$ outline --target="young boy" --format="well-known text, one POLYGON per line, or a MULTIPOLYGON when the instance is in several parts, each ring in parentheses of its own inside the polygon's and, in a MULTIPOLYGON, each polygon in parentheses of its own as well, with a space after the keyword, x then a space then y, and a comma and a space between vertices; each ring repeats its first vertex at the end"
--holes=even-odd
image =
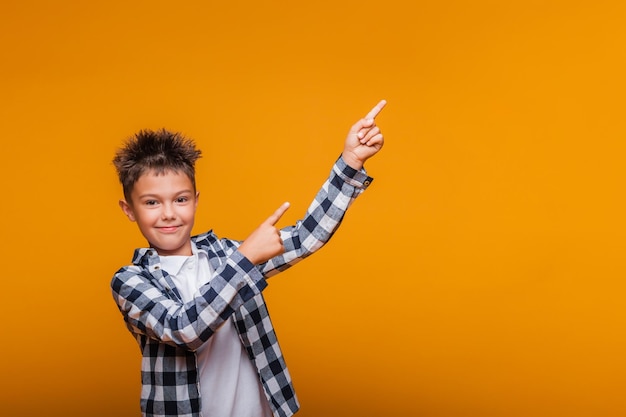
POLYGON ((228 417, 287 417, 295 413, 299 406, 261 291, 267 286, 266 279, 287 268, 316 251, 330 239, 351 203, 372 182, 363 169, 364 162, 378 152, 383 144, 383 136, 373 120, 386 104, 384 99, 350 129, 342 153, 303 219, 292 226, 278 230, 275 226, 289 205, 283 204, 242 242, 229 239, 220 239, 212 232, 190 237, 199 195, 196 190, 194 166, 201 153, 191 141, 168 131, 141 131, 119 149, 113 161, 123 187, 124 199, 120 201, 121 208, 131 221, 136 222, 150 248, 136 249, 131 265, 121 268, 112 279, 111 285, 114 298, 129 330, 137 340, 142 353, 141 376, 141 408, 143 416, 228 417))

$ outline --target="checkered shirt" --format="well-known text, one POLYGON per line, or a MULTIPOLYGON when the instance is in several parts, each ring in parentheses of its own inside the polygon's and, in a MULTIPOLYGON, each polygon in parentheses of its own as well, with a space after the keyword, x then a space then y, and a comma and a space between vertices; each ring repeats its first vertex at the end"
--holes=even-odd
POLYGON ((256 267, 237 250, 240 242, 228 239, 219 239, 211 231, 191 238, 199 251, 205 251, 215 272, 210 282, 202 286, 192 302, 183 303, 171 276, 161 269, 159 258, 155 250, 147 248, 136 249, 131 266, 120 268, 111 281, 113 296, 129 330, 137 340, 142 353, 141 374, 142 387, 140 403, 143 417, 164 416, 201 417, 198 373, 195 352, 231 315, 241 340, 257 371, 265 393, 275 417, 287 417, 293 415, 300 407, 261 292, 267 285, 266 278, 284 270, 318 250, 330 239, 342 220, 347 209, 358 195, 365 190, 372 180, 364 171, 356 171, 339 158, 303 219, 280 231, 286 252, 256 267))

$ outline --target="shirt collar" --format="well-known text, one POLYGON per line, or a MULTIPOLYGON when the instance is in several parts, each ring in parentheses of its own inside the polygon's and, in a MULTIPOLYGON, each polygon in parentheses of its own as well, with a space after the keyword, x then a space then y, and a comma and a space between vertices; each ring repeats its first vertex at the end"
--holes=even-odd
MULTIPOLYGON (((150 269, 159 268, 161 263, 161 259, 155 249, 151 248, 139 248, 135 250, 132 261, 133 264, 145 267, 150 269)), ((208 258, 208 254, 206 250, 197 247, 196 243, 192 238, 191 243, 191 247, 192 255, 196 256, 208 258)))

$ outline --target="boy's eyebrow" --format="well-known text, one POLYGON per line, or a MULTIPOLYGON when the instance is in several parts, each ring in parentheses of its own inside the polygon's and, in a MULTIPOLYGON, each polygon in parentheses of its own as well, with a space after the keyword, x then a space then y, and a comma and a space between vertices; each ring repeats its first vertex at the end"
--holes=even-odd
MULTIPOLYGON (((146 193, 137 196, 138 198, 155 197, 162 197, 162 195, 158 194, 150 193, 146 193)), ((186 190, 182 190, 175 193, 173 194, 176 196, 187 193, 193 194, 194 193, 192 189, 184 189, 186 190)))

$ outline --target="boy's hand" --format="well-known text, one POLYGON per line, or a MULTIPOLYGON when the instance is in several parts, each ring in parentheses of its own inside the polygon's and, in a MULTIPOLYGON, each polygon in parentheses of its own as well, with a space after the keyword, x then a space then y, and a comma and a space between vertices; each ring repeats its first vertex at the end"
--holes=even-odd
POLYGON ((291 205, 287 202, 284 203, 254 231, 249 235, 239 247, 238 250, 255 265, 261 264, 275 256, 282 254, 285 250, 280 235, 280 231, 274 226, 291 205))
POLYGON ((382 148, 384 141, 383 135, 375 123, 375 118, 386 104, 386 100, 381 100, 365 117, 352 126, 347 137, 342 155, 345 162, 354 169, 360 170, 367 159, 373 156, 382 148))

